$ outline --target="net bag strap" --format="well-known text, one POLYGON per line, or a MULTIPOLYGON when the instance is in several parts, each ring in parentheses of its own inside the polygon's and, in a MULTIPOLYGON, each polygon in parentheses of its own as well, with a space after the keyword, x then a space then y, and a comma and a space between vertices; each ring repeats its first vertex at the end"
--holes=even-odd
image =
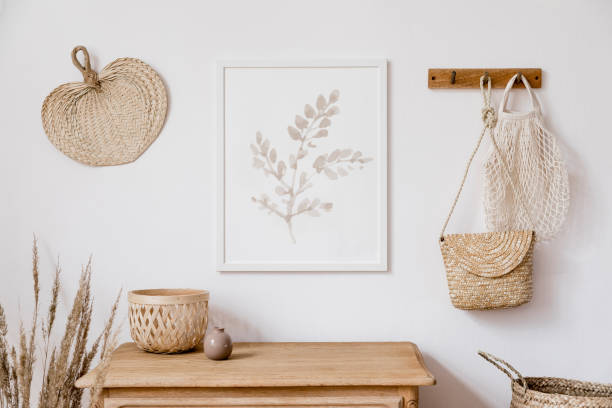
MULTIPOLYGON (((510 91, 513 87, 519 74, 517 73, 509 80, 504 91, 503 96, 500 102, 498 112, 501 113, 506 111, 507 103, 509 96, 510 91)), ((538 101, 533 92, 528 80, 526 79, 524 75, 521 75, 520 79, 524 85, 528 93, 531 106, 533 111, 540 111, 541 109, 540 105, 538 101)))

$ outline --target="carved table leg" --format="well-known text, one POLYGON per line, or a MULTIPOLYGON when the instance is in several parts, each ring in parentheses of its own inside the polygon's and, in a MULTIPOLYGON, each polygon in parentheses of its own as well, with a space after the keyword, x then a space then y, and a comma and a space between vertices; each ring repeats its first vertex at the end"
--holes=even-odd
POLYGON ((399 395, 403 397, 403 408, 418 408, 418 387, 399 387, 398 389, 399 395))

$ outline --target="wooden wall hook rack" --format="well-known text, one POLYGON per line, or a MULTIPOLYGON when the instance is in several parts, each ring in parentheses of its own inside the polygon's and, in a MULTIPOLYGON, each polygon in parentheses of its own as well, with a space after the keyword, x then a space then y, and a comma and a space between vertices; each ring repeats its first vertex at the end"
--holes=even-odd
MULTIPOLYGON (((491 83, 492 88, 505 88, 506 84, 515 74, 519 73, 526 78, 532 88, 541 88, 542 78, 542 72, 541 68, 487 68, 465 69, 441 68, 430 68, 428 71, 428 87, 431 89, 441 88, 446 89, 455 89, 476 88, 480 88, 480 77, 488 73, 491 83)), ((521 81, 516 81, 513 87, 525 87, 521 81)))

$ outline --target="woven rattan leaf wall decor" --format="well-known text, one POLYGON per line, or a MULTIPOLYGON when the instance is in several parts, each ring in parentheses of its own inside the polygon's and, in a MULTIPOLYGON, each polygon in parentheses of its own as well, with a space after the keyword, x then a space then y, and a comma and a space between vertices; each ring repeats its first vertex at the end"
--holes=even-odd
POLYGON ((89 55, 85 47, 77 45, 72 52, 72 59, 74 64, 83 74, 84 81, 62 84, 50 93, 44 101, 41 114, 44 130, 52 144, 69 157, 79 162, 92 166, 106 166, 130 163, 137 159, 157 138, 165 120, 167 109, 167 97, 164 85, 158 74, 148 65, 138 59, 130 58, 120 58, 107 65, 98 75, 91 67, 89 55), (84 66, 77 60, 79 50, 84 56, 84 66))

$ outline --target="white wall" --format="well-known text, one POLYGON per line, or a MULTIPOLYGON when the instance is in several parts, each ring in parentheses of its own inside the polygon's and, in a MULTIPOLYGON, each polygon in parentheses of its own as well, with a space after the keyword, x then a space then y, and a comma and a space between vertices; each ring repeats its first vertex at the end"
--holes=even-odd
MULTIPOLYGON (((610 107, 612 55, 612 3, 607 1, 452 1, 421 2, 391 1, 106 1, 101 2, 5 0, 0 16, 0 301, 8 307, 13 330, 18 322, 18 306, 25 316, 31 308, 30 244, 33 231, 39 236, 46 289, 58 253, 64 268, 62 299, 67 302, 73 295, 81 264, 94 253, 97 330, 118 288, 191 287, 211 289, 213 320, 226 326, 236 340, 294 341, 347 340, 412 340, 419 345, 439 384, 422 392, 424 407, 478 407, 507 405, 509 394, 508 380, 475 356, 479 348, 499 354, 530 375, 553 375, 612 382, 612 308, 610 257, 612 222, 610 215, 610 107), (219 273, 214 270, 215 140, 215 58, 288 58, 293 57, 387 57, 389 62, 390 273, 219 273), (426 68, 441 67, 543 67, 545 87, 538 91, 550 127, 562 141, 571 174, 572 206, 566 232, 551 244, 538 247, 535 256, 535 290, 533 302, 512 311, 466 312, 451 308, 436 237, 458 183, 465 161, 480 129, 480 96, 476 90, 427 90, 426 68), (108 168, 89 168, 66 158, 49 143, 41 127, 40 110, 43 99, 56 85, 81 78, 69 59, 70 49, 79 43, 88 46, 98 70, 113 59, 125 56, 137 57, 152 65, 167 83, 170 105, 166 124, 157 142, 134 164, 108 168)), ((471 178, 450 231, 482 230, 482 218, 473 210, 480 207, 480 178, 471 178)))

